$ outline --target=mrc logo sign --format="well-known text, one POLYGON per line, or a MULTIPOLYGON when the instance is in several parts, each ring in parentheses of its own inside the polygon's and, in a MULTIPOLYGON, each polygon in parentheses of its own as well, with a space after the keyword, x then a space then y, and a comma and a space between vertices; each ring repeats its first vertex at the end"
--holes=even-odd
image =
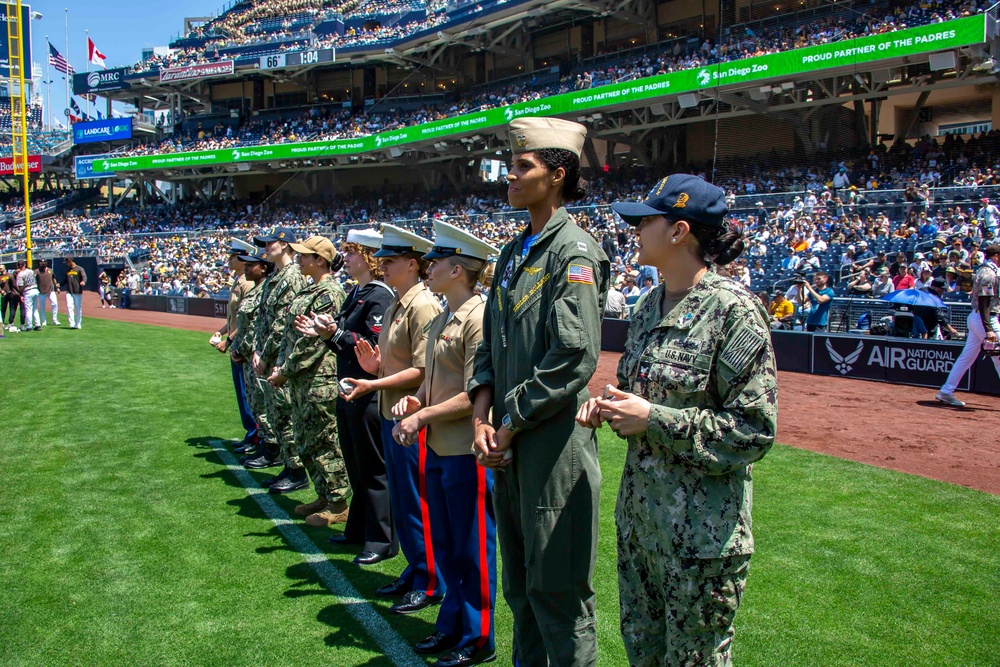
MULTIPOLYGON (((938 387, 943 384, 962 350, 962 345, 937 341, 884 337, 814 334, 812 344, 812 373, 844 377, 934 387, 938 387)), ((963 378, 960 389, 969 388, 969 375, 963 378)))

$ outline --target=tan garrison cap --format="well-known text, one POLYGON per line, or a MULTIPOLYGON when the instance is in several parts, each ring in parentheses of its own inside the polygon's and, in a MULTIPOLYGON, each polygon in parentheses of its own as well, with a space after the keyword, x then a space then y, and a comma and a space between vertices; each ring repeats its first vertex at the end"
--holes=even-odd
POLYGON ((514 120, 509 124, 509 141, 512 152, 516 154, 543 149, 563 149, 581 156, 587 132, 586 127, 578 123, 557 118, 543 117, 528 117, 514 120))
POLYGON ((338 253, 332 241, 322 236, 313 236, 306 239, 301 243, 291 243, 290 246, 297 254, 313 254, 318 255, 329 262, 333 262, 338 253))

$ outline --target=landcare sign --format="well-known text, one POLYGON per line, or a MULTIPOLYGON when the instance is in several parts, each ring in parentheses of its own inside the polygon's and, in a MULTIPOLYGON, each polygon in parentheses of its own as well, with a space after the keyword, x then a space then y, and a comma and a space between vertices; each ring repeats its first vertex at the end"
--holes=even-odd
MULTIPOLYGON (((136 171, 205 166, 238 162, 291 159, 311 159, 362 153, 429 139, 441 139, 453 134, 501 127, 518 117, 569 114, 596 110, 613 105, 655 100, 663 96, 687 93, 750 81, 792 76, 825 69, 868 65, 877 61, 984 43, 987 17, 980 15, 924 26, 696 68, 573 92, 408 127, 359 138, 167 154, 108 158, 104 171, 136 171)), ((207 73, 206 68, 222 65, 232 68, 231 62, 199 65, 161 72, 161 81, 214 75, 222 72, 207 73)))

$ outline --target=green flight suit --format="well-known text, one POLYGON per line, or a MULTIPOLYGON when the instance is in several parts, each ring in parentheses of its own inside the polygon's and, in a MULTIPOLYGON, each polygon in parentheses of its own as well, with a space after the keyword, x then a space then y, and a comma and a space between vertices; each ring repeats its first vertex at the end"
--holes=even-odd
POLYGON ((595 600, 592 578, 596 556, 601 477, 595 432, 575 424, 575 413, 590 396, 586 386, 597 368, 601 339, 601 321, 611 273, 605 253, 588 234, 572 223, 563 207, 551 217, 522 261, 521 251, 531 228, 527 228, 502 249, 484 314, 483 333, 468 390, 474 401, 476 388, 486 385, 494 387, 493 424, 498 429, 505 414, 520 431, 513 438, 513 463, 496 474, 493 499, 503 564, 503 593, 514 614, 514 661, 522 667, 596 665, 595 600))
POLYGON ((265 450, 275 450, 277 442, 266 416, 265 390, 261 384, 268 384, 253 371, 252 362, 254 335, 254 325, 260 303, 263 281, 260 285, 253 285, 241 301, 237 312, 236 323, 236 330, 230 349, 243 356, 246 361, 241 365, 248 406, 258 426, 258 436, 265 450))
POLYGON ((265 370, 263 388, 267 407, 266 411, 269 422, 276 437, 280 453, 279 459, 286 467, 300 468, 292 425, 291 402, 287 387, 272 388, 266 381, 276 363, 287 324, 286 311, 297 293, 306 286, 306 281, 297 264, 293 262, 276 272, 263 283, 260 306, 255 324, 255 352, 261 357, 265 370))
POLYGON ((285 331, 277 365, 282 375, 288 378, 287 384, 292 404, 292 422, 298 457, 311 479, 318 496, 334 503, 349 500, 351 492, 337 430, 336 407, 338 392, 337 363, 336 353, 328 348, 320 337, 301 336, 294 327, 295 316, 309 313, 337 315, 347 295, 338 281, 331 275, 299 291, 287 310, 285 331))
POLYGON ((674 308, 663 313, 663 284, 652 290, 634 315, 618 369, 619 387, 652 403, 647 431, 628 437, 628 450, 616 507, 621 627, 629 664, 635 667, 674 665, 731 666, 733 623, 745 586, 754 543, 751 530, 752 464, 764 456, 773 443, 777 426, 777 378, 767 314, 759 299, 741 284, 710 270, 674 308))

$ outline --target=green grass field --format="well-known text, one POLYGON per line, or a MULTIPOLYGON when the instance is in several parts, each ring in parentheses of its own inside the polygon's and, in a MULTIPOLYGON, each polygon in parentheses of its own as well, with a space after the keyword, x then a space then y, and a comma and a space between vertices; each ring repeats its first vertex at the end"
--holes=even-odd
MULTIPOLYGON (((78 665, 390 665, 401 656, 386 656, 345 605, 328 592, 314 571, 225 466, 210 442, 241 436, 226 358, 207 347, 206 335, 88 318, 82 331, 50 328, 0 339, 3 421, 0 433, 4 485, 0 513, 0 664, 33 666, 78 665)), ((894 665, 997 665, 995 639, 1000 613, 991 598, 1000 587, 1000 497, 777 445, 756 470, 755 531, 758 543, 745 600, 737 620, 736 663, 741 666, 894 665)), ((605 431, 601 439, 605 481, 597 581, 601 666, 627 664, 618 632, 613 509, 625 446, 605 431)), ((326 544, 328 532, 298 525, 363 597, 402 570, 401 557, 364 571, 349 563, 355 552, 326 544)), ((371 607, 409 644, 432 633, 434 609, 410 618, 387 613, 388 602, 372 598, 371 607)), ((508 609, 498 600, 497 631, 500 664, 509 664, 511 624, 508 609)), ((287 512, 311 494, 302 492, 276 501, 287 512)))

